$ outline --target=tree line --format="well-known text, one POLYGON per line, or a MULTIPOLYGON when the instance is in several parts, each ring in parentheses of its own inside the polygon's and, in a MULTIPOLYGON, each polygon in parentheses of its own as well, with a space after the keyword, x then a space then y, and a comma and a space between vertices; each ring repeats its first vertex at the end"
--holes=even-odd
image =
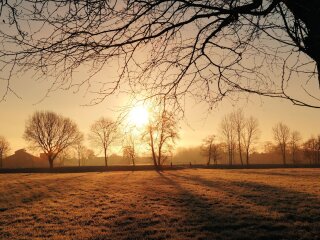
MULTIPOLYGON (((219 160, 221 160, 223 154, 226 154, 229 165, 233 165, 237 154, 241 165, 250 165, 250 156, 254 151, 260 136, 261 130, 260 132, 258 119, 252 116, 246 117, 241 109, 239 109, 226 115, 222 119, 219 128, 219 135, 208 135, 203 141, 201 147, 203 155, 207 158, 207 166, 212 163, 217 164, 219 160)), ((304 157, 308 160, 310 164, 320 164, 320 134, 316 137, 312 137, 303 143, 300 131, 292 130, 285 124, 279 121, 272 129, 275 145, 271 145, 267 151, 265 148, 265 152, 277 151, 281 154, 282 162, 285 166, 288 162, 288 157, 294 165, 298 163, 297 158, 298 153, 302 151, 304 157)))
MULTIPOLYGON (((88 135, 88 139, 95 148, 99 147, 103 153, 105 165, 107 168, 110 148, 116 143, 121 145, 123 153, 123 157, 129 160, 135 165, 136 151, 137 144, 143 144, 150 151, 154 165, 158 167, 164 164, 173 153, 175 142, 178 137, 178 123, 173 113, 166 109, 165 102, 160 101, 157 108, 149 109, 149 119, 147 124, 134 134, 134 128, 138 128, 132 123, 125 123, 119 120, 116 121, 105 117, 101 117, 90 126, 90 131, 88 135)), ((58 156, 66 154, 67 150, 71 148, 75 149, 77 153, 80 167, 81 160, 84 156, 93 155, 93 151, 83 145, 85 136, 79 129, 76 123, 69 118, 63 116, 51 111, 37 111, 26 122, 23 138, 29 143, 31 148, 42 151, 45 155, 49 163, 50 168, 54 168, 54 162, 58 156)), ((0 152, 1 168, 3 156, 9 152, 9 143, 4 137, 0 137, 0 152)))
MULTIPOLYGON (((125 125, 105 117, 98 118, 90 127, 90 131, 87 137, 93 146, 102 150, 105 166, 108 166, 110 148, 116 144, 121 145, 123 158, 129 160, 131 164, 135 165, 139 146, 143 146, 149 153, 155 167, 159 167, 172 159, 175 145, 179 135, 179 129, 178 122, 173 113, 165 108, 165 102, 155 111, 150 110, 149 122, 137 132, 134 131, 135 125, 125 125)), ((89 159, 94 156, 94 152, 83 144, 85 136, 79 129, 76 123, 68 118, 50 111, 36 112, 27 120, 23 137, 33 149, 43 151, 51 169, 58 156, 62 158, 67 155, 68 149, 73 148, 76 153, 79 167, 83 159, 89 159)), ((258 120, 252 116, 246 117, 243 110, 239 109, 223 116, 217 134, 208 135, 201 144, 202 155, 207 158, 207 165, 216 164, 222 160, 223 155, 227 156, 228 164, 233 165, 238 158, 240 165, 249 165, 251 156, 255 150, 261 133, 258 120)), ((300 132, 293 130, 280 121, 272 129, 275 145, 269 143, 264 152, 280 152, 283 165, 288 164, 288 158, 294 165, 298 163, 298 156, 303 151, 303 156, 311 164, 320 164, 320 135, 310 138, 303 143, 300 132)), ((10 150, 10 144, 4 137, 0 136, 0 165, 2 169, 2 160, 10 150)))

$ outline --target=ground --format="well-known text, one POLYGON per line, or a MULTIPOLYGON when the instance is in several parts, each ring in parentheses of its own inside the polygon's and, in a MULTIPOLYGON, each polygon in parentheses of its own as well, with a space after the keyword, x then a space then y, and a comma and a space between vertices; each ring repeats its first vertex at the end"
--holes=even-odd
POLYGON ((92 240, 113 239, 268 239, 320 239, 320 169, 219 170, 209 169, 192 169, 160 172, 152 171, 142 171, 52 174, 0 174, 0 239, 33 239, 60 239, 88 239, 92 240))

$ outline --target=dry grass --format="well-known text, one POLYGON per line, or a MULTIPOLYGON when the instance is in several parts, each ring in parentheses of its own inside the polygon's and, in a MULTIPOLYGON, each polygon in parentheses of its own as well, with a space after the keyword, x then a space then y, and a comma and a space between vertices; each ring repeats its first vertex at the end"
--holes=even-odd
POLYGON ((159 172, 152 171, 60 174, 0 174, 0 239, 56 239, 89 239, 93 240, 104 239, 293 239, 320 239, 320 169, 280 169, 276 170, 187 170, 159 172))

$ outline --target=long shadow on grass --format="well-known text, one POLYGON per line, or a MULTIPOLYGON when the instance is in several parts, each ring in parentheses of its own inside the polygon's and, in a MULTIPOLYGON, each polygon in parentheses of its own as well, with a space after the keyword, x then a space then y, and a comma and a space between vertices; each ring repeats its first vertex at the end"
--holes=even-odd
MULTIPOLYGON (((186 180, 209 188, 213 190, 218 190, 232 196, 236 199, 239 199, 238 207, 243 209, 241 211, 237 211, 237 216, 228 216, 223 220, 228 220, 228 218, 246 218, 248 223, 252 224, 252 227, 256 229, 256 231, 266 230, 269 232, 280 234, 276 239, 279 237, 282 239, 317 239, 320 235, 320 203, 319 196, 301 192, 285 189, 283 188, 255 182, 237 181, 216 181, 208 180, 198 176, 186 176, 170 173, 174 177, 186 180), (267 218, 259 218, 250 212, 246 212, 246 205, 241 206, 243 201, 259 206, 267 207, 271 211, 279 213, 279 218, 272 221, 267 218)), ((274 239, 275 235, 274 237, 268 239, 274 239)))
POLYGON ((270 176, 282 176, 287 177, 304 178, 312 178, 319 177, 320 173, 320 171, 318 172, 304 172, 303 174, 298 172, 299 171, 289 172, 272 172, 250 171, 244 170, 246 171, 237 171, 237 173, 249 175, 255 174, 259 175, 270 176))
MULTIPOLYGON (((178 216, 183 218, 182 221, 182 225, 190 231, 190 235, 188 237, 203 239, 292 239, 291 236, 287 238, 286 225, 282 223, 274 224, 274 219, 262 216, 251 212, 249 213, 239 207, 229 203, 220 199, 218 203, 216 200, 206 198, 197 192, 183 187, 180 183, 172 178, 172 174, 168 175, 161 173, 158 174, 169 183, 179 190, 180 194, 179 199, 186 204, 182 206, 177 205, 178 216), (238 208, 235 212, 235 207, 238 208)), ((185 229, 179 229, 176 231, 185 231, 185 229)))

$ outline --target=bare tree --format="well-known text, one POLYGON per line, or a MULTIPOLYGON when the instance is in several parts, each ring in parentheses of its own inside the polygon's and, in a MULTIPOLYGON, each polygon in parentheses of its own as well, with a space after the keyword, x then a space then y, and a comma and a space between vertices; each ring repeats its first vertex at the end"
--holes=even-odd
POLYGON ((242 135, 243 143, 245 149, 246 159, 246 164, 249 165, 249 158, 252 147, 253 144, 258 140, 260 133, 258 119, 255 118, 251 116, 247 119, 246 120, 243 133, 242 135))
POLYGON ((149 121, 144 132, 142 136, 142 140, 147 143, 150 148, 152 155, 154 166, 158 167, 162 166, 165 161, 172 155, 172 151, 176 141, 179 137, 178 132, 178 128, 177 121, 175 117, 174 113, 166 109, 166 105, 165 101, 161 101, 158 105, 149 111, 150 116, 149 121))
POLYGON ((77 155, 78 161, 78 165, 80 168, 81 164, 81 161, 83 157, 83 155, 84 147, 82 143, 78 143, 75 147, 77 155))
POLYGON ((299 144, 302 139, 300 132, 296 131, 292 131, 294 132, 291 132, 290 139, 289 141, 291 153, 292 159, 292 163, 295 164, 297 160, 296 157, 296 155, 299 149, 299 144))
POLYGON ((289 127, 284 124, 280 122, 273 127, 273 134, 274 138, 278 145, 280 149, 282 156, 283 164, 286 164, 286 158, 287 146, 289 142, 290 135, 290 131, 289 127))
POLYGON ((310 98, 306 100, 294 91, 290 91, 289 82, 299 76, 302 86, 299 93, 312 90, 312 86, 307 85, 310 78, 316 83, 320 80, 318 72, 320 61, 320 32, 318 11, 320 4, 318 0, 297 0, 293 1, 283 0, 223 0, 201 1, 188 0, 168 1, 157 0, 143 1, 134 0, 126 1, 98 1, 76 0, 66 1, 40 0, 18 1, 0 1, 1 29, 0 61, 2 73, 8 73, 0 77, 8 83, 2 96, 13 90, 10 83, 12 75, 31 68, 41 74, 55 77, 51 90, 65 88, 87 86, 96 86, 97 98, 93 102, 103 101, 107 95, 113 94, 128 81, 130 88, 137 88, 141 91, 147 89, 150 96, 164 94, 166 98, 181 99, 180 96, 188 93, 212 104, 226 97, 242 92, 286 99, 297 105, 312 107, 319 107, 319 101, 309 93, 305 95, 310 98), (116 62, 120 62, 120 77, 115 81, 103 82, 98 87, 90 81, 91 77, 105 66, 116 62), (83 66, 91 64, 91 75, 79 81, 72 79, 73 73, 83 66), (145 58, 141 58, 141 52, 146 53, 145 58))
POLYGON ((132 134, 128 133, 125 139, 124 145, 123 148, 123 157, 131 162, 132 162, 133 166, 135 166, 136 150, 135 145, 135 139, 132 134))
POLYGON ((29 142, 32 146, 43 151, 46 155, 49 162, 50 168, 53 168, 53 163, 57 156, 64 150, 81 142, 83 138, 83 134, 80 133, 76 124, 71 120, 53 112, 47 111, 39 111, 41 112, 36 112, 27 120, 24 135, 25 140, 29 142))
POLYGON ((303 145, 303 148, 305 157, 309 159, 311 165, 312 164, 320 164, 320 136, 319 134, 317 138, 313 137, 312 137, 306 141, 303 145))
POLYGON ((232 165, 234 161, 235 147, 236 143, 235 142, 235 133, 232 120, 232 115, 230 114, 224 116, 220 125, 221 133, 222 137, 224 140, 226 144, 227 148, 229 164, 232 165))
POLYGON ((4 138, 6 137, 0 136, 0 168, 4 167, 3 166, 3 159, 9 151, 10 150, 10 146, 9 142, 4 138))
POLYGON ((57 156, 56 161, 57 162, 56 165, 61 166, 65 166, 67 161, 71 159, 72 153, 71 149, 69 148, 66 149, 60 152, 61 153, 57 156))
POLYGON ((202 147, 201 147, 203 152, 206 157, 208 157, 207 165, 209 166, 211 163, 211 159, 213 159, 214 164, 218 164, 217 163, 219 156, 219 144, 215 143, 216 137, 215 135, 209 135, 211 136, 207 136, 203 141, 202 147))
POLYGON ((318 135, 316 141, 316 164, 320 164, 320 135, 318 135))
POLYGON ((242 166, 243 164, 242 147, 243 147, 242 140, 243 132, 245 127, 246 121, 242 110, 240 109, 237 110, 231 113, 230 117, 232 122, 232 126, 234 129, 236 135, 238 148, 239 158, 242 166))
POLYGON ((75 146, 75 149, 78 161, 78 165, 80 168, 80 166, 85 164, 85 162, 89 157, 89 155, 94 155, 93 151, 89 149, 84 145, 82 144, 84 143, 80 142, 75 146))
POLYGON ((135 157, 136 159, 135 148, 134 150, 133 146, 132 146, 126 145, 128 146, 124 146, 123 149, 123 157, 124 159, 128 159, 133 166, 135 166, 135 157))
POLYGON ((105 165, 107 168, 108 164, 108 151, 110 147, 111 144, 115 142, 118 138, 119 137, 118 130, 118 124, 115 122, 107 118, 102 117, 91 125, 90 134, 89 133, 89 138, 91 141, 95 146, 97 145, 102 148, 104 155, 105 165))

